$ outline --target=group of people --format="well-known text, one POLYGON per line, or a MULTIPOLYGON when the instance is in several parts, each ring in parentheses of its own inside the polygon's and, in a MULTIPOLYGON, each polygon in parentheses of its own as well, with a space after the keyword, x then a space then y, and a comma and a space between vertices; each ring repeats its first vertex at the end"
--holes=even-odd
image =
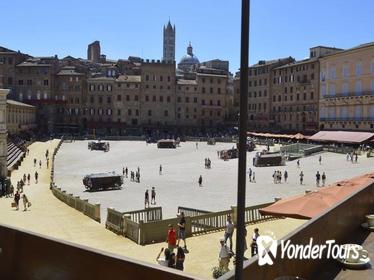
MULTIPOLYGON (((28 197, 27 196, 24 192, 24 187, 27 182, 27 185, 30 185, 31 177, 30 173, 26 174, 23 174, 22 178, 18 181, 17 182, 17 189, 15 194, 14 195, 14 202, 12 203, 12 207, 15 207, 17 211, 18 209, 19 211, 19 203, 22 198, 24 209, 25 212, 31 206, 31 202, 30 202, 28 197)), ((47 149, 45 153, 46 163, 46 168, 49 168, 49 150, 47 149)), ((39 162, 34 157, 33 162, 34 167, 37 167, 37 163, 39 163, 39 167, 41 170, 42 166, 42 162, 40 159, 39 162)), ((37 170, 34 172, 35 184, 39 183, 38 182, 39 174, 37 170)), ((11 183, 8 195, 8 196, 12 196, 13 194, 14 188, 12 184, 11 183)), ((29 154, 29 150, 27 148, 27 155, 29 154)))
MULTIPOLYGON (((219 268, 226 272, 229 270, 230 259, 235 255, 233 251, 233 240, 232 240, 235 228, 231 215, 227 215, 226 227, 225 230, 224 235, 220 240, 219 263, 219 268), (228 245, 228 241, 230 241, 230 245, 228 245)), ((257 238, 259 237, 259 229, 255 228, 252 236, 251 249, 251 256, 258 254, 257 238)), ((244 243, 244 253, 248 249, 247 244, 246 238, 247 234, 247 230, 245 227, 244 236, 245 236, 244 243)))
POLYGON ((211 167, 211 160, 209 158, 205 158, 205 167, 206 169, 210 169, 211 167))
POLYGON ((145 208, 150 207, 150 203, 152 205, 156 205, 156 194, 155 187, 152 187, 151 192, 151 202, 149 199, 149 192, 148 188, 145 192, 144 207, 145 208))
POLYGON ((156 260, 160 265, 173 268, 180 270, 184 270, 185 253, 188 253, 186 242, 185 230, 186 228, 186 221, 185 216, 183 212, 177 214, 179 221, 177 225, 178 227, 178 231, 175 230, 173 225, 171 224, 168 225, 167 239, 166 240, 168 246, 165 250, 163 247, 156 258, 156 260), (183 240, 184 246, 180 246, 180 241, 183 240), (162 252, 164 252, 164 256, 161 257, 162 252), (176 255, 175 252, 175 248, 176 250, 176 255))
POLYGON ((316 186, 319 187, 320 187, 320 183, 322 178, 322 187, 324 187, 326 182, 326 175, 324 171, 322 174, 322 175, 318 172, 320 171, 317 171, 316 176, 316 186))
POLYGON ((358 154, 355 152, 350 152, 352 153, 347 153, 346 158, 347 161, 351 161, 353 163, 357 163, 358 159, 358 154))
MULTIPOLYGON (((275 170, 272 176, 273 176, 273 181, 275 184, 282 183, 282 172, 278 170, 275 170)), ((288 177, 288 172, 285 170, 283 174, 284 182, 287 183, 288 177)))

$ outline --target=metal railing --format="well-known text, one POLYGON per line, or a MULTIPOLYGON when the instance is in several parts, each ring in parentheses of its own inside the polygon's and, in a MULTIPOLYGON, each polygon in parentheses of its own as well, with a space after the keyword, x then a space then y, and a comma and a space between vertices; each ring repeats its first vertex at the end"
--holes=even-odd
POLYGON ((123 214, 125 215, 129 215, 131 220, 138 223, 141 221, 145 222, 146 223, 150 221, 153 221, 162 220, 162 207, 150 207, 152 208, 148 208, 140 210, 124 212, 123 214))
POLYGON ((178 213, 179 213, 183 212, 185 216, 188 216, 193 217, 205 214, 212 213, 211 211, 202 210, 198 209, 191 208, 180 206, 178 208, 178 213))

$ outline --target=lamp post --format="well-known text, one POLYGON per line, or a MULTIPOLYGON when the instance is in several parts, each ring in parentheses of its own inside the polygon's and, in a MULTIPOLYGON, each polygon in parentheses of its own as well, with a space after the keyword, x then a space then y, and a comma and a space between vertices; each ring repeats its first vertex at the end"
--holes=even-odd
POLYGON ((249 45, 249 22, 250 0, 242 0, 241 17, 241 52, 240 75, 240 103, 239 128, 238 175, 237 202, 237 221, 236 244, 236 256, 235 279, 239 280, 243 279, 243 266, 244 250, 245 228, 245 218, 244 220, 245 204, 246 178, 246 153, 247 131, 248 98, 248 67, 249 45))

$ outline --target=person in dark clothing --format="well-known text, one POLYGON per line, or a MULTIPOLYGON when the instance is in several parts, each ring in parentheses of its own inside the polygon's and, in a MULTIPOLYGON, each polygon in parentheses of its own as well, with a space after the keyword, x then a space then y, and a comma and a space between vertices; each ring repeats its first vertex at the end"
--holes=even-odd
POLYGON ((16 191, 16 193, 14 197, 14 201, 16 204, 16 210, 19 210, 19 205, 20 195, 18 191, 16 191))
POLYGON ((198 181, 200 188, 202 185, 202 177, 200 174, 198 181))
POLYGON ((176 260, 175 268, 179 270, 182 270, 183 272, 184 268, 185 254, 183 249, 181 248, 183 247, 178 247, 177 251, 176 260))
POLYGON ((181 239, 182 239, 184 243, 184 247, 185 249, 187 248, 186 244, 185 235, 186 222, 184 212, 181 212, 180 215, 180 220, 178 224, 178 241, 177 245, 178 247, 181 239))
POLYGON ((146 190, 145 194, 145 198, 144 205, 145 203, 145 207, 146 209, 148 205, 149 208, 149 194, 148 190, 146 190))

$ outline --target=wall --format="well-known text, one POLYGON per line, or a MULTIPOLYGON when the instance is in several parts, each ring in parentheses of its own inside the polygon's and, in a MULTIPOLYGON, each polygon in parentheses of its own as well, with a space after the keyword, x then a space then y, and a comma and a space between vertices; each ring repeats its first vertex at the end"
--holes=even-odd
POLYGON ((133 260, 120 256, 85 247, 25 231, 15 228, 8 227, 0 224, 0 247, 2 250, 0 253, 0 279, 21 279, 36 280, 46 279, 50 280, 65 279, 73 280, 78 279, 151 279, 155 280, 162 279, 178 280, 187 279, 198 279, 175 270, 170 269, 133 260))

